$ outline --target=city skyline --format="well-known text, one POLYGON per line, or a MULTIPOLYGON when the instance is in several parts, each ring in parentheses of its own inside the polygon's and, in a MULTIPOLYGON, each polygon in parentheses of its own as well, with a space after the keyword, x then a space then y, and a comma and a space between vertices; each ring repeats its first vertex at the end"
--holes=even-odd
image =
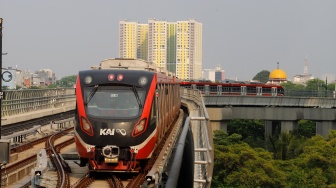
POLYGON ((292 1, 288 0, 278 1, 271 0, 251 1, 244 0, 240 1, 229 0, 225 1, 216 0, 211 3, 187 0, 182 2, 174 0, 169 2, 153 1, 154 0, 112 2, 104 1, 99 4, 89 1, 69 1, 46 2, 38 0, 33 2, 15 2, 8 0, 2 0, 0 4, 0 17, 4 19, 3 27, 3 52, 8 54, 3 56, 3 67, 18 67, 22 70, 28 69, 35 70, 47 68, 56 72, 60 77, 77 74, 79 70, 87 69, 105 59, 118 57, 118 24, 120 20, 135 20, 144 24, 148 19, 155 18, 162 20, 184 20, 195 19, 203 24, 203 69, 214 69, 219 63, 226 74, 226 78, 237 78, 241 80, 248 80, 262 70, 273 71, 277 66, 276 62, 280 62, 280 68, 286 72, 291 81, 296 74, 303 74, 304 60, 307 53, 309 73, 317 78, 324 79, 326 75, 335 76, 334 65, 336 61, 334 50, 336 46, 336 27, 333 20, 336 16, 336 1, 330 0, 321 1, 305 0, 292 1))

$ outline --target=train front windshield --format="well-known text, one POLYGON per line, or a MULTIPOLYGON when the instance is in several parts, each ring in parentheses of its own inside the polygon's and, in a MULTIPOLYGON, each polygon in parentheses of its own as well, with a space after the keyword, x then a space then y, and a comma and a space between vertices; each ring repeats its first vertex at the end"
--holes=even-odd
POLYGON ((139 116, 142 110, 144 103, 146 92, 138 88, 132 87, 126 87, 98 86, 96 89, 91 87, 84 89, 84 100, 86 104, 86 114, 92 116, 102 118, 133 118, 139 116))

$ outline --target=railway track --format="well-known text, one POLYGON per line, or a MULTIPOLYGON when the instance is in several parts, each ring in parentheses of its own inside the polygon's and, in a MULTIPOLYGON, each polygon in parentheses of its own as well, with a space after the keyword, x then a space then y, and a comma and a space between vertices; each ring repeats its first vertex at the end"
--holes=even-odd
POLYGON ((1 126, 1 136, 6 136, 14 133, 20 131, 29 129, 36 125, 45 125, 50 124, 51 121, 55 121, 69 118, 74 116, 75 111, 73 109, 72 111, 64 112, 65 113, 56 114, 40 118, 37 118, 35 119, 22 122, 14 123, 15 124, 5 125, 1 126))
POLYGON ((47 153, 50 159, 54 166, 57 170, 57 174, 58 178, 57 185, 56 187, 69 188, 70 186, 70 180, 68 175, 71 171, 71 170, 66 162, 60 157, 59 153, 60 149, 74 142, 74 138, 72 138, 61 143, 57 145, 54 145, 55 140, 62 136, 63 132, 63 131, 49 137, 48 141, 46 143, 47 153))
MULTIPOLYGON (((36 163, 37 159, 36 153, 22 159, 9 164, 4 168, 1 169, 1 177, 7 177, 8 174, 11 174, 23 168, 28 165, 30 165, 36 163)), ((69 131, 73 130, 73 128, 70 128, 63 131, 57 133, 53 135, 41 138, 34 141, 34 143, 29 143, 25 145, 20 146, 21 149, 15 148, 14 147, 15 152, 22 152, 27 150, 35 145, 39 143, 45 142, 48 143, 50 139, 56 139, 62 136, 63 135, 67 135, 69 131)), ((52 147, 57 153, 63 147, 64 147, 74 142, 74 138, 70 138, 54 146, 50 146, 50 144, 46 144, 46 148, 44 148, 48 151, 52 150, 52 147)))
MULTIPOLYGON (((147 187, 151 187, 158 186, 153 184, 155 182, 146 180, 146 176, 152 168, 159 156, 162 149, 164 149, 165 142, 167 142, 168 137, 172 131, 172 130, 175 125, 170 128, 165 136, 161 142, 153 153, 151 158, 141 172, 137 173, 121 174, 123 173, 105 173, 103 180, 102 177, 102 173, 99 173, 99 175, 95 175, 95 173, 89 173, 85 174, 82 178, 75 183, 71 183, 69 179, 69 174, 71 174, 71 169, 66 163, 60 155, 61 148, 73 143, 74 139, 72 138, 62 142, 62 143, 55 145, 55 140, 63 136, 68 134, 74 128, 70 128, 56 134, 47 136, 33 141, 29 143, 16 147, 11 150, 12 153, 16 153, 21 152, 28 150, 38 144, 45 142, 45 148, 47 152, 52 163, 56 169, 57 173, 57 187, 73 188, 78 187, 86 187, 95 186, 95 183, 99 182, 105 182, 106 187, 123 188, 147 187)), ((12 164, 6 167, 6 172, 3 168, 1 172, 4 178, 5 173, 10 173, 23 166, 36 162, 36 154, 12 164)))
MULTIPOLYGON (((167 133, 163 138, 161 142, 153 153, 152 156, 144 167, 143 170, 138 173, 105 173, 101 172, 97 173, 87 173, 79 180, 70 187, 75 188, 90 187, 94 182, 99 181, 107 181, 110 188, 127 188, 154 187, 158 187, 157 183, 152 180, 147 180, 146 177, 148 173, 153 167, 156 163, 157 160, 161 160, 162 153, 167 153, 166 142, 170 142, 169 143, 170 147, 174 147, 170 144, 173 144, 170 139, 172 131, 176 129, 181 122, 184 114, 181 111, 180 117, 174 121, 173 126, 171 126, 167 133)), ((174 138, 178 135, 174 134, 174 138)))
MULTIPOLYGON (((34 147, 34 146, 47 141, 50 137, 52 135, 48 135, 41 138, 37 139, 36 139, 28 143, 25 143, 15 147, 11 148, 11 154, 22 152, 30 149, 34 147)), ((70 128, 66 129, 63 131, 66 133, 68 133, 73 130, 73 127, 70 128)))

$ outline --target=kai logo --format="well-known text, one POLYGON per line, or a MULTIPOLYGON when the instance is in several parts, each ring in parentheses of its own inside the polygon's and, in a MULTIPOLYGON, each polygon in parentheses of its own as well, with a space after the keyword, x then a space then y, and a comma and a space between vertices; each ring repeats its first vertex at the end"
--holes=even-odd
POLYGON ((124 129, 100 129, 100 135, 110 135, 121 134, 123 136, 127 135, 126 134, 126 130, 124 129))

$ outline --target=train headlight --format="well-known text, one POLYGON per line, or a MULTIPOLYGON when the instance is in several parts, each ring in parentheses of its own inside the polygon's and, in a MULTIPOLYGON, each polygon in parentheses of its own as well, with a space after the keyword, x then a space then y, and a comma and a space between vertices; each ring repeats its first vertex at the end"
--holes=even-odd
POLYGON ((91 125, 87 119, 83 117, 81 118, 82 122, 82 130, 91 136, 93 135, 93 130, 91 125))
POLYGON ((143 86, 147 84, 148 80, 147 77, 143 76, 139 78, 138 83, 143 86))
POLYGON ((111 148, 109 147, 105 148, 104 147, 103 152, 104 156, 110 156, 111 154, 111 148))
POLYGON ((146 119, 142 119, 139 123, 138 121, 138 124, 135 125, 133 133, 133 136, 136 136, 140 134, 145 131, 146 121, 146 119))
POLYGON ((114 145, 110 146, 109 145, 102 148, 102 155, 108 158, 114 158, 118 157, 120 153, 119 148, 119 147, 114 145))
POLYGON ((90 84, 92 81, 92 76, 86 76, 84 79, 85 84, 90 84))

